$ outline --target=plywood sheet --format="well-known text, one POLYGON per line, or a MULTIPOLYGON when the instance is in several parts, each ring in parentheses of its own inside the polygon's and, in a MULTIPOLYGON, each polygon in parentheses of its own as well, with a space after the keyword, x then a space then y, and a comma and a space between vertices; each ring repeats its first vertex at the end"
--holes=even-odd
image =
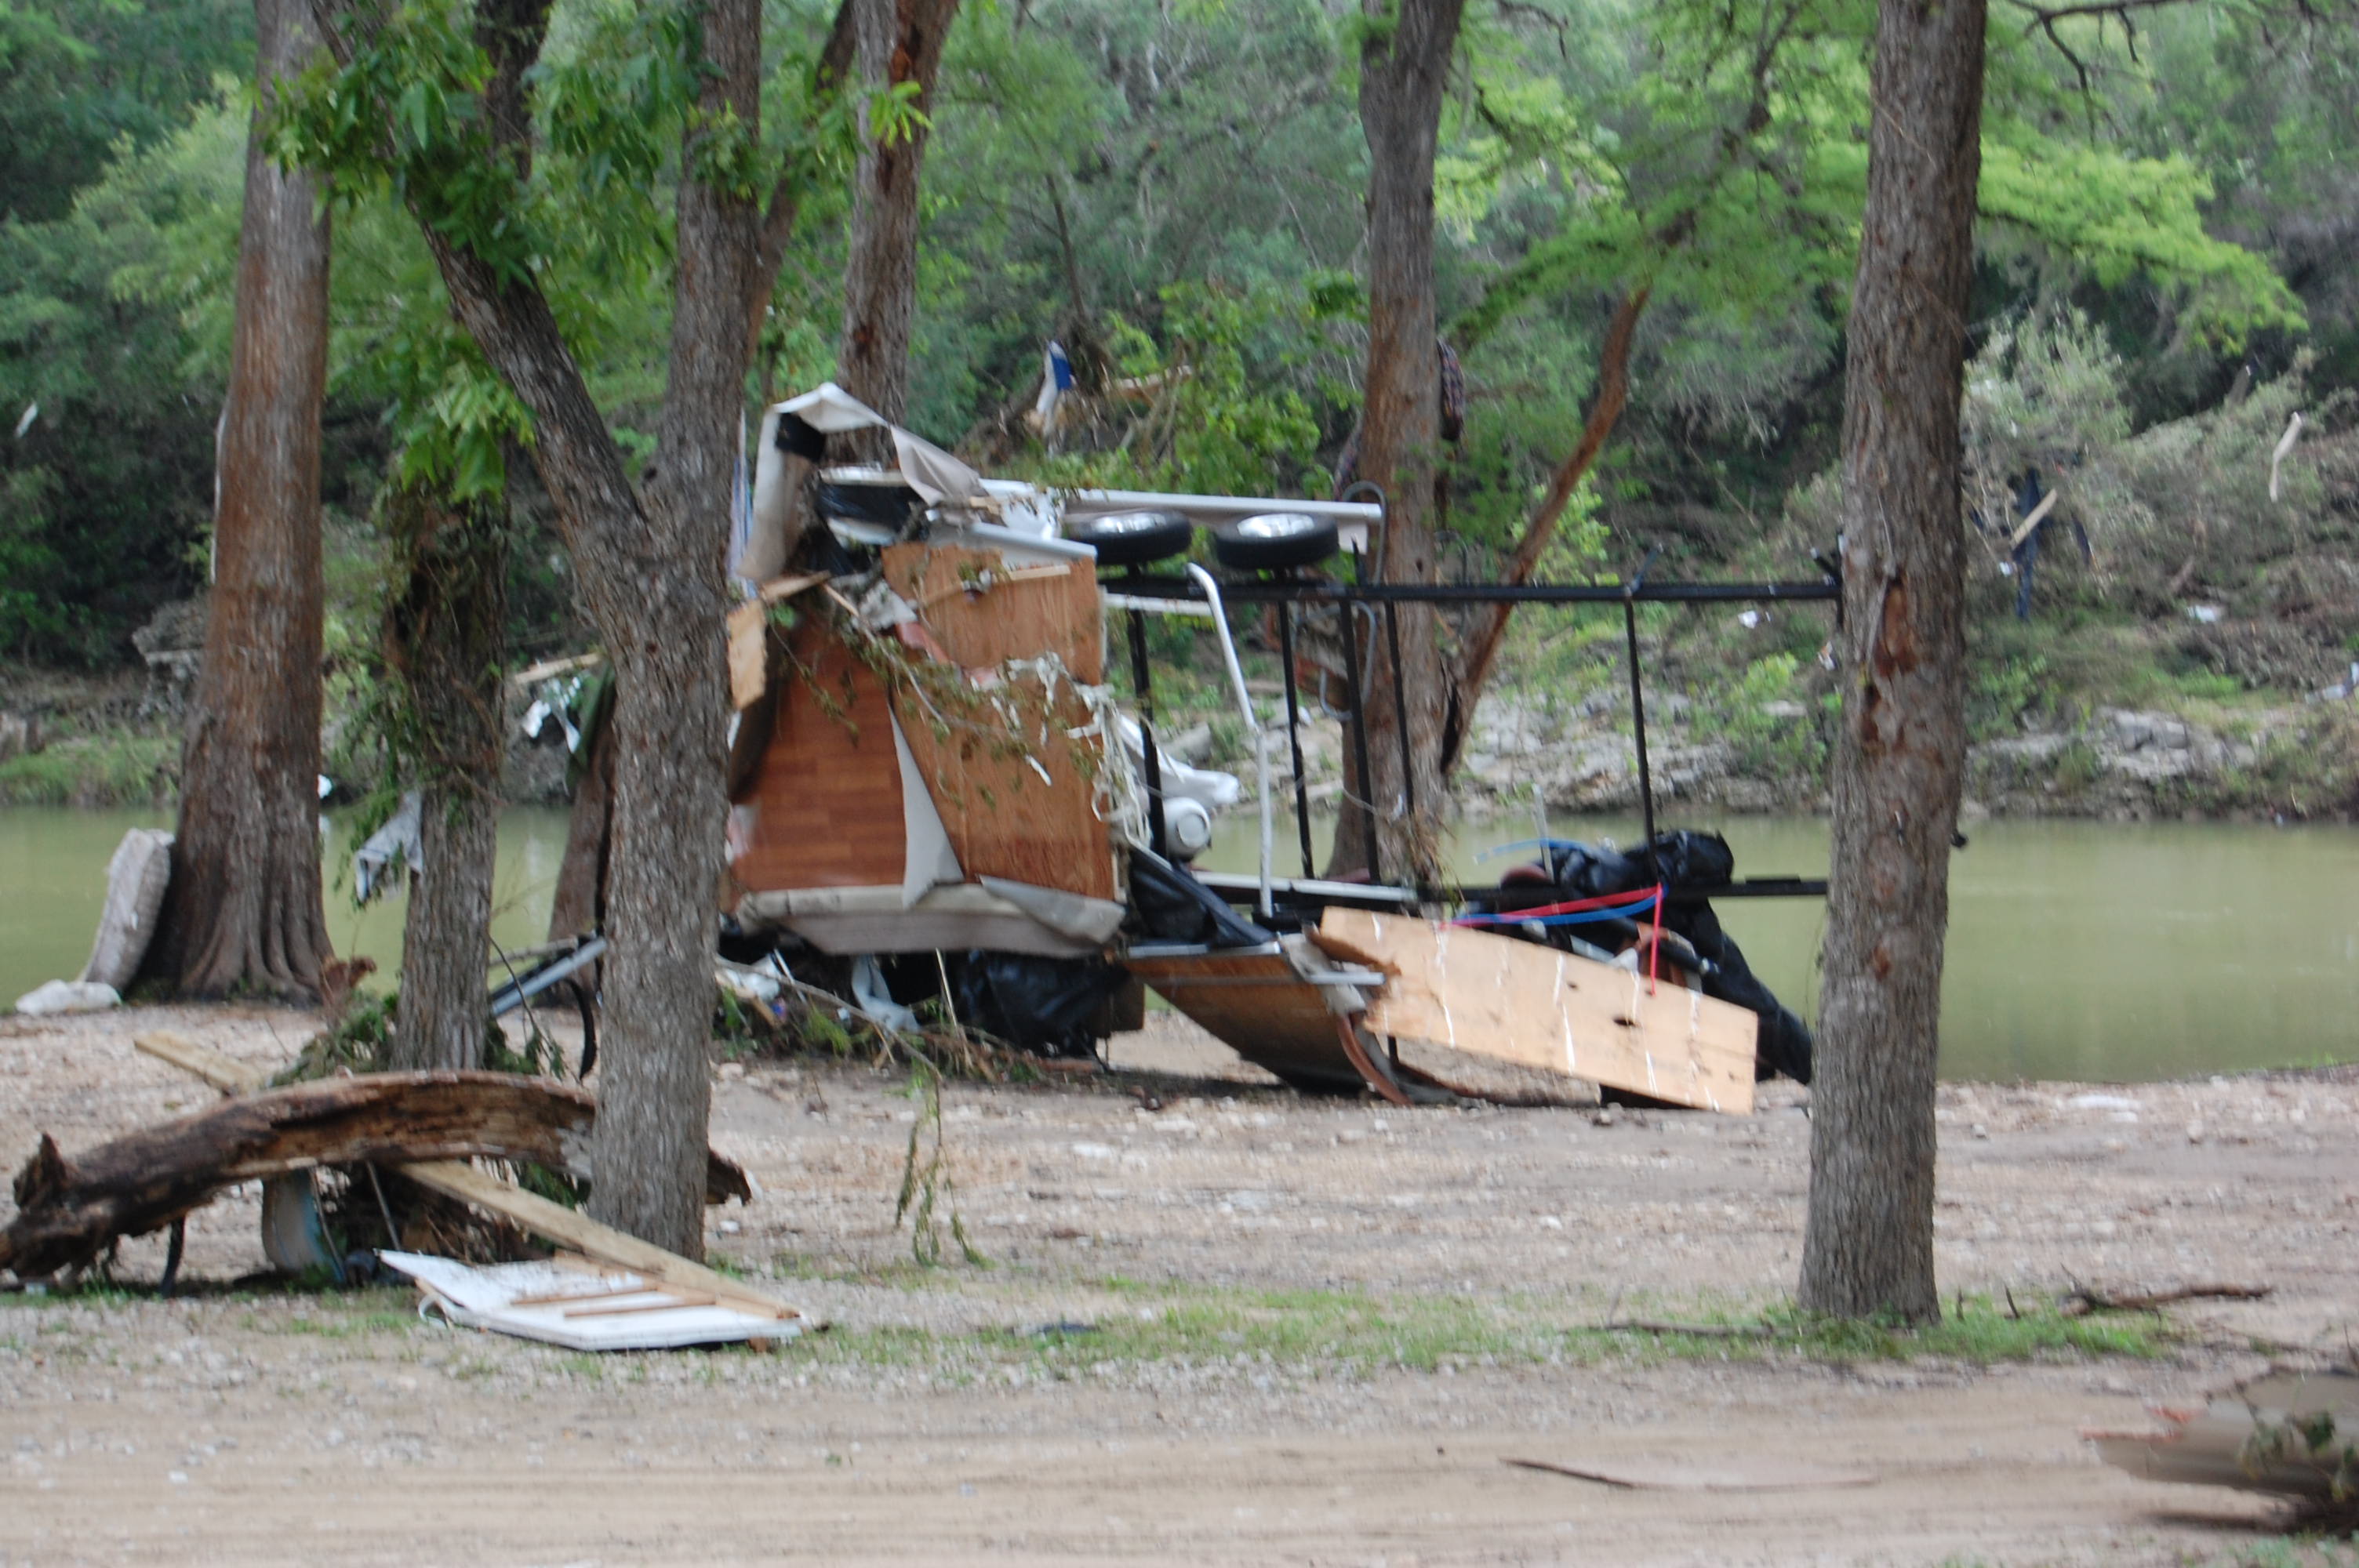
POLYGON ((1013 566, 991 550, 911 543, 888 546, 879 557, 884 575, 895 590, 915 606, 936 643, 951 661, 966 668, 995 668, 1008 660, 1030 659, 1053 651, 1076 678, 1093 686, 1103 681, 1103 602, 1091 562, 1074 562, 1065 566, 1013 566), (983 591, 969 591, 965 584, 987 582, 983 591))
POLYGON ((1294 1083, 1355 1090, 1364 1080, 1341 1046, 1335 1019, 1321 989, 1299 976, 1282 951, 1249 950, 1162 956, 1125 955, 1124 967, 1245 1058, 1294 1083))
POLYGON ((1419 919, 1330 907, 1314 937, 1331 955, 1383 970, 1393 978, 1370 1005, 1364 1024, 1371 1033, 1432 1041, 1457 1051, 1551 1070, 1680 1105, 1745 1115, 1753 1106, 1756 1016, 1673 984, 1516 939, 1419 919))
POLYGON ((842 646, 827 625, 815 618, 796 629, 788 640, 792 659, 776 688, 773 730, 750 790, 739 802, 756 810, 748 848, 731 867, 737 881, 748 891, 899 884, 907 857, 900 773, 892 735, 891 708, 879 678, 842 646))

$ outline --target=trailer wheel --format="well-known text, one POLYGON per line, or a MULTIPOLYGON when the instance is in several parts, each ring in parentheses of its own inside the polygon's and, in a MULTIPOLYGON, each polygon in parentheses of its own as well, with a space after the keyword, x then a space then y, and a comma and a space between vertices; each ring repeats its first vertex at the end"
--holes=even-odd
POLYGON ((1334 519, 1297 513, 1270 513, 1249 517, 1215 528, 1213 541, 1215 556, 1223 566, 1239 570, 1276 570, 1315 565, 1333 556, 1340 547, 1338 528, 1334 519))
POLYGON ((1167 559, 1184 553, 1193 542, 1194 525, 1185 514, 1174 511, 1151 510, 1111 514, 1081 521, 1068 529, 1067 538, 1094 547, 1100 566, 1133 567, 1167 559))

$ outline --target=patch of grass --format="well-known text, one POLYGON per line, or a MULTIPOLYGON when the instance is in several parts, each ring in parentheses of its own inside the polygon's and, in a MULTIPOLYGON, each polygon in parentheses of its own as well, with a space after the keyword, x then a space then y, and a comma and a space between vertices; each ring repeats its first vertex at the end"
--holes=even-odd
POLYGON ((2159 1314, 2067 1317, 2049 1309, 2013 1316, 1977 1298, 1940 1324, 1913 1330, 1895 1323, 1852 1323, 1810 1317, 1784 1306, 1752 1313, 1690 1310, 1676 1320, 1743 1333, 1661 1334, 1602 1328, 1579 1317, 1560 1299, 1378 1296, 1358 1292, 1218 1290, 1116 1279, 1097 1281, 1121 1303, 1076 1333, 999 1327, 970 1335, 942 1335, 920 1329, 842 1330, 796 1343, 822 1364, 925 1368, 959 1377, 1018 1368, 1053 1378, 1111 1364, 1170 1363, 1342 1369, 1363 1374, 1391 1368, 1433 1373, 1484 1367, 1779 1358, 1832 1361, 1940 1359, 1977 1364, 2082 1357, 2153 1357, 2166 1353, 2177 1333, 2159 1314))
POLYGON ((178 737, 114 730, 93 736, 58 739, 38 752, 0 762, 0 806, 63 806, 102 807, 159 804, 170 797, 179 761, 179 742, 178 737))

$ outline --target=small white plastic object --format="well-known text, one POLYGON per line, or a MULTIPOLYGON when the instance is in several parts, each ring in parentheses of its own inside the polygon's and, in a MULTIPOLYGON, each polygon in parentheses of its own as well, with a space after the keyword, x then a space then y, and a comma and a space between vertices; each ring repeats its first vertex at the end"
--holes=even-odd
POLYGON ((107 1011, 120 1004, 120 996, 112 986, 95 982, 53 979, 17 999, 14 1011, 23 1016, 48 1016, 107 1011))
POLYGON ((1190 860, 1209 847, 1212 837, 1212 815, 1201 800, 1183 796, 1167 795, 1163 803, 1166 845, 1174 858, 1190 860))

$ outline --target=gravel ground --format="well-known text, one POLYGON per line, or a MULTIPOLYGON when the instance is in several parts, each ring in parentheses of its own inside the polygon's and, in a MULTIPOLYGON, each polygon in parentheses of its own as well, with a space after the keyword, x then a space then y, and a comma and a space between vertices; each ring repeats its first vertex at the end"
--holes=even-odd
MULTIPOLYGON (((760 1184, 752 1206, 713 1211, 710 1245, 834 1327, 777 1351, 593 1357, 419 1324, 406 1292, 319 1297, 231 1283, 262 1268, 254 1193, 229 1193, 190 1219, 184 1300, 154 1300, 161 1238, 125 1243, 115 1292, 0 1297, 0 1563, 711 1563, 763 1561, 991 1561, 2215 1563, 2276 1561, 2257 1500, 2138 1482, 2096 1464, 2079 1430, 2142 1425, 2144 1401, 2187 1400, 2283 1357, 2342 1355, 2359 1327, 2359 1074, 2348 1069, 2142 1086, 1944 1086, 1937 1255, 1944 1293, 2034 1303, 2073 1283, 2264 1282, 2271 1296, 2173 1309, 2183 1335, 2158 1358, 2057 1357, 2018 1364, 1582 1353, 1560 1332, 1620 1312, 1686 1316, 1774 1304, 1792 1288, 1807 1180, 1807 1091, 1775 1085, 1751 1119, 1560 1108, 1410 1110, 1292 1096, 1182 1022, 1165 1015, 1114 1045, 1114 1075, 1039 1087, 952 1085, 943 1098, 955 1207, 990 1266, 918 1270, 890 1209, 915 1109, 897 1076, 838 1064, 733 1063, 715 1069, 712 1135, 760 1184), (1725 1465, 1773 1457, 1867 1468, 1871 1486, 1760 1492, 1619 1490, 1500 1462, 1636 1456, 1725 1465), (1032 1331, 1058 1322, 1095 1325, 1071 1347, 1032 1331)), ((71 1151, 207 1103, 211 1092, 130 1049, 135 1033, 167 1027, 248 1060, 281 1063, 315 1027, 302 1013, 232 1006, 0 1022, 0 1151, 28 1151, 43 1130, 71 1151)))

